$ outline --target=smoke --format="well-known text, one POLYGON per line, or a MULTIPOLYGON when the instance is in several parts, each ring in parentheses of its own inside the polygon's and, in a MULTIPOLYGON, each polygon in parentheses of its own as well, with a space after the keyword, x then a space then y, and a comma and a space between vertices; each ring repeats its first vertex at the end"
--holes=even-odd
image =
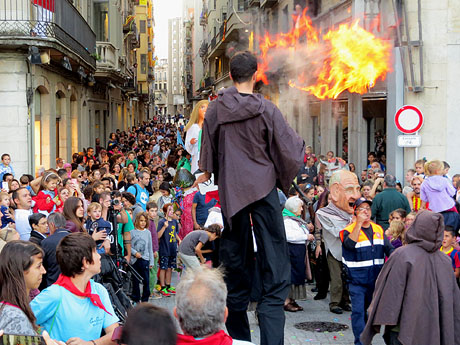
POLYGON ((387 41, 378 38, 355 22, 351 24, 342 24, 337 28, 329 30, 326 34, 321 36, 313 26, 311 20, 304 9, 302 15, 295 17, 295 24, 289 32, 272 35, 266 34, 262 37, 258 37, 260 54, 259 55, 259 64, 258 79, 268 85, 273 80, 273 76, 283 73, 288 76, 290 86, 315 95, 318 99, 336 98, 345 90, 352 92, 363 93, 367 92, 369 87, 373 86, 378 78, 385 78, 386 73, 391 69, 391 44, 387 41))

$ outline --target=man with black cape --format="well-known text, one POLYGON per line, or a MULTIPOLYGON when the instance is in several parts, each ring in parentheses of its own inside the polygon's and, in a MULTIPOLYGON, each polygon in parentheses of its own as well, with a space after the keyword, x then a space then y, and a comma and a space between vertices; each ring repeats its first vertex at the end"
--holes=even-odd
POLYGON ((386 344, 397 345, 460 345, 460 291, 456 282, 450 257, 439 250, 440 249, 444 234, 444 222, 441 214, 426 210, 420 212, 404 238, 408 244, 395 250, 385 264, 376 282, 375 290, 372 302, 368 310, 369 316, 366 326, 361 335, 361 340, 364 345, 370 345, 374 335, 380 331, 381 326, 385 325, 384 338, 386 344))
POLYGON ((252 236, 254 231, 257 247, 256 260, 260 271, 262 295, 257 308, 259 319, 261 338, 261 345, 279 345, 284 343, 284 326, 285 318, 283 306, 288 293, 290 280, 290 262, 280 204, 277 191, 277 186, 286 194, 303 161, 304 142, 286 122, 278 108, 259 94, 253 93, 257 70, 257 58, 249 52, 241 52, 234 55, 230 62, 230 78, 234 81, 234 86, 219 92, 218 98, 209 104, 202 130, 202 144, 199 165, 204 174, 197 179, 196 184, 207 181, 213 172, 218 189, 224 220, 224 230, 221 238, 219 255, 225 271, 225 279, 228 290, 227 305, 229 313, 226 325, 228 332, 234 339, 250 341, 251 337, 248 319, 246 315, 254 272, 254 250, 252 236))

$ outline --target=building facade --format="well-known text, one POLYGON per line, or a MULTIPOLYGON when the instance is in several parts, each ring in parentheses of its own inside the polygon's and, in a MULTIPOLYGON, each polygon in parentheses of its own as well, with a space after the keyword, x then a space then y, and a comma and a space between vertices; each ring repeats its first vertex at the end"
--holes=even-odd
POLYGON ((146 119, 153 118, 154 100, 154 90, 153 86, 155 61, 155 50, 153 41, 154 35, 153 4, 153 0, 148 0, 144 1, 140 1, 135 7, 135 16, 136 24, 139 30, 140 42, 139 47, 136 51, 137 61, 137 68, 138 102, 138 110, 137 112, 139 119, 146 119))
POLYGON ((167 115, 168 103, 168 59, 160 59, 155 66, 155 81, 154 85, 155 105, 155 115, 159 116, 163 116, 167 115))
POLYGON ((168 19, 168 81, 168 114, 172 116, 183 112, 184 104, 183 78, 184 72, 184 30, 182 17, 168 19))
POLYGON ((98 137, 103 145, 107 141, 109 133, 117 128, 125 128, 146 119, 146 113, 139 110, 139 88, 136 67, 137 62, 136 49, 140 48, 140 39, 135 20, 135 7, 144 3, 152 5, 148 0, 124 0, 116 2, 107 0, 94 1, 88 0, 32 0, 14 0, 0 3, 0 97, 5 100, 0 106, 3 115, 0 129, 3 134, 0 143, 3 152, 8 152, 11 156, 13 165, 17 174, 34 173, 39 166, 54 167, 57 156, 71 162, 71 154, 93 145, 98 137))
POLYGON ((260 55, 258 39, 266 33, 273 34, 289 31, 295 24, 293 18, 297 5, 308 8, 308 14, 314 26, 323 33, 344 23, 351 23, 358 19, 362 27, 388 42, 392 48, 391 70, 383 81, 379 80, 363 94, 343 92, 335 99, 321 100, 305 92, 289 87, 289 73, 295 73, 290 66, 280 64, 280 68, 271 75, 268 85, 260 87, 258 91, 278 105, 290 124, 319 155, 331 150, 337 155, 355 164, 358 170, 367 166, 367 152, 379 150, 386 155, 386 163, 389 171, 394 172, 402 182, 404 171, 412 167, 415 160, 423 157, 449 161, 454 172, 460 172, 460 161, 457 149, 460 139, 455 130, 456 106, 459 97, 455 91, 455 85, 460 69, 460 48, 458 44, 460 3, 452 0, 439 1, 423 0, 418 1, 398 0, 394 1, 372 0, 204 0, 201 5, 200 23, 206 31, 200 46, 200 54, 203 58, 203 73, 194 87, 194 93, 204 97, 232 84, 228 74, 229 59, 236 51, 249 50, 260 55), (398 136, 402 134, 395 128, 394 119, 396 111, 406 103, 420 107, 425 117, 425 122, 419 133, 423 141, 419 148, 400 148, 397 144, 398 136))

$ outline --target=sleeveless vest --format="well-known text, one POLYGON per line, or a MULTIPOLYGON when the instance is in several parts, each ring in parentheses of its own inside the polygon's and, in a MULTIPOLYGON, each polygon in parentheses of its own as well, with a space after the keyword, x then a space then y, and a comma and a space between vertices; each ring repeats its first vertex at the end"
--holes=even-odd
MULTIPOLYGON (((367 284, 374 284, 380 271, 383 266, 385 257, 384 246, 384 231, 382 227, 372 222, 371 225, 373 232, 372 243, 361 228, 359 237, 354 250, 350 250, 343 246, 342 247, 342 260, 347 276, 348 281, 354 284, 364 285, 367 284)), ((343 244, 344 238, 344 232, 347 231, 351 234, 356 223, 352 223, 340 232, 340 237, 343 244)))

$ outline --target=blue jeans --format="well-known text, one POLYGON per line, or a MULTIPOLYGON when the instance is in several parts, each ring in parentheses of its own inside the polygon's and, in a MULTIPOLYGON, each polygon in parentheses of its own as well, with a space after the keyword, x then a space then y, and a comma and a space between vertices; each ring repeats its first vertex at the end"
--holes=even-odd
POLYGON ((354 344, 361 345, 360 336, 365 327, 367 319, 367 310, 372 300, 374 289, 374 285, 357 285, 349 283, 348 287, 352 306, 352 315, 351 313, 352 328, 355 339, 354 344))
POLYGON ((142 298, 140 298, 140 291, 139 286, 140 282, 137 278, 133 277, 133 281, 132 298, 134 302, 139 302, 140 299, 143 302, 147 302, 150 296, 149 281, 149 261, 139 258, 133 265, 136 271, 143 279, 143 289, 142 298))

